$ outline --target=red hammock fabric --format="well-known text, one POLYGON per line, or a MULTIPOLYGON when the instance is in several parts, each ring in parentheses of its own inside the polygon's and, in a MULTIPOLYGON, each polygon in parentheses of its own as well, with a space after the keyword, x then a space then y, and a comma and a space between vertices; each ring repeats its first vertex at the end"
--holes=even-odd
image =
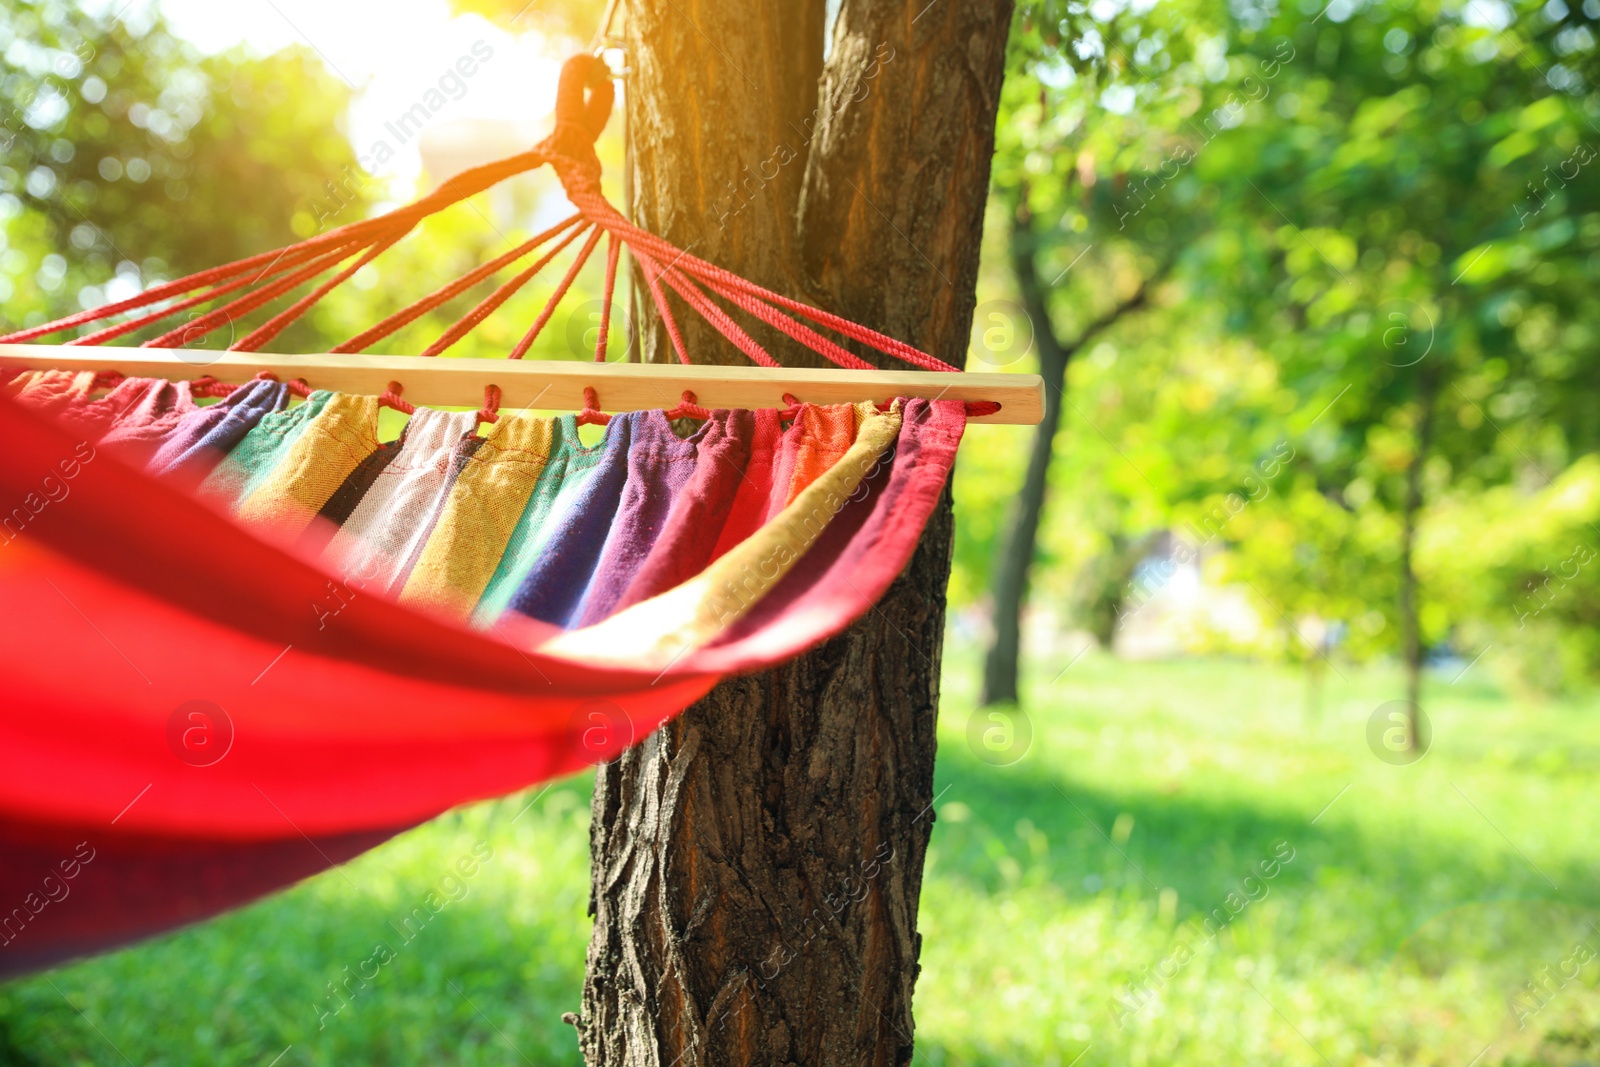
POLYGON ((337 863, 459 803, 512 792, 613 755, 706 692, 723 674, 767 667, 836 634, 878 600, 908 561, 948 475, 966 418, 960 402, 906 401, 892 465, 877 465, 798 562, 732 629, 659 669, 633 670, 534 651, 554 630, 528 619, 505 624, 487 636, 377 596, 359 598, 326 627, 311 608, 326 597, 327 573, 251 534, 179 489, 124 466, 108 451, 80 464, 81 438, 0 394, 0 501, 30 501, 0 540, 0 675, 4 678, 0 742, 0 975, 21 973, 198 920, 337 863), (190 728, 209 729, 224 757, 201 767, 175 740, 190 728))

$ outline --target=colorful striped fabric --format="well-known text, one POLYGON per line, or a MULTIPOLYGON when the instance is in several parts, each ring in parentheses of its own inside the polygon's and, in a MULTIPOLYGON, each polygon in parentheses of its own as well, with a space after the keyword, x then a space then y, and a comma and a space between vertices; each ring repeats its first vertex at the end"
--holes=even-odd
POLYGON ((287 385, 278 381, 259 380, 246 383, 216 404, 195 409, 181 419, 147 463, 151 473, 183 478, 186 483, 198 483, 268 415, 285 408, 289 395, 287 385))
POLYGON ((390 456, 334 537, 327 551, 341 573, 359 576, 379 591, 403 586, 407 566, 428 536, 439 505, 448 492, 452 474, 452 455, 459 444, 476 430, 476 415, 418 408, 404 429, 401 447, 390 456))
MULTIPOLYGON (((482 599, 526 515, 544 474, 551 469, 546 485, 557 485, 565 475, 564 456, 559 474, 549 467, 555 446, 569 420, 542 419, 519 414, 502 416, 460 473, 445 500, 442 513, 400 595, 406 603, 432 608, 457 619, 469 619, 482 599)), ((542 522, 542 513, 528 519, 529 527, 542 522)))
POLYGON ((113 388, 105 399, 117 398, 115 413, 101 434, 99 445, 110 450, 131 464, 144 466, 191 413, 198 411, 188 382, 170 382, 159 379, 126 379, 113 388))
MULTIPOLYGON (((574 418, 506 414, 479 436, 476 415, 418 408, 396 441, 378 440, 377 399, 320 392, 289 408, 278 382, 252 382, 208 407, 148 404, 160 440, 139 475, 123 460, 98 460, 91 445, 116 429, 82 379, 23 374, 0 389, 0 491, 29 502, 0 535, 0 595, 16 609, 0 615, 0 673, 14 714, 0 717, 0 851, 45 856, 93 831, 108 860, 79 889, 82 907, 31 926, 29 951, 10 954, 0 938, 0 975, 26 970, 202 918, 350 856, 459 802, 506 793, 615 753, 592 749, 589 709, 599 701, 629 726, 616 745, 636 740, 705 692, 721 675, 771 666, 839 632, 872 605, 906 564, 945 483, 966 418, 958 401, 800 407, 786 425, 775 411, 714 411, 685 437, 657 410, 614 415, 598 445, 583 445, 574 418), (175 746, 174 715, 200 696, 226 711, 240 738, 224 758, 197 771, 175 746), (90 611, 105 638, 73 648, 53 636, 81 622, 90 611), (40 500, 34 486, 74 478, 61 500, 40 500), (27 413, 72 411, 65 423, 27 413)), ((0 893, 24 892, 32 870, 0 866, 0 893)), ((134 385, 109 407, 130 412, 160 391, 134 385)))
POLYGON ((299 410, 313 409, 314 414, 302 422, 298 432, 283 435, 274 447, 264 449, 257 457, 258 466, 238 498, 235 511, 240 519, 261 531, 292 540, 302 534, 330 498, 364 459, 378 448, 377 425, 379 407, 376 398, 323 393, 313 394, 299 410))
MULTIPOLYGON (((865 404, 859 433, 837 461, 824 467, 819 461, 797 466, 788 503, 765 525, 692 579, 584 629, 550 640, 545 649, 586 660, 665 668, 686 653, 705 646, 726 631, 783 579, 827 528, 894 443, 903 422, 899 404, 882 413, 865 404), (806 482, 806 471, 817 472, 806 482)), ((834 428, 859 414, 847 407, 826 412, 817 424, 834 428)))
POLYGON ((575 417, 568 415, 555 420, 551 428, 554 444, 529 500, 511 534, 504 554, 490 578, 474 616, 479 626, 491 626, 504 613, 540 557, 549 538, 562 524, 561 519, 571 513, 584 499, 588 483, 607 451, 605 442, 595 446, 585 446, 579 438, 575 417))
MULTIPOLYGON (((163 439, 184 417, 196 409, 189 383, 150 378, 126 378, 100 398, 86 392, 71 397, 63 408, 56 412, 57 421, 101 445, 114 447, 121 442, 133 443, 151 441, 158 447, 163 439)), ((138 456, 139 463, 149 458, 150 451, 138 456)))
POLYGON ((703 644, 738 619, 790 567, 833 515, 817 503, 818 485, 847 495, 885 451, 899 424, 899 407, 881 412, 873 405, 802 405, 786 427, 774 411, 717 410, 686 436, 680 436, 659 409, 613 416, 599 445, 583 446, 574 419, 507 415, 480 438, 476 413, 417 408, 395 441, 377 440, 377 399, 319 391, 289 408, 282 383, 254 380, 210 407, 195 407, 186 385, 130 378, 97 399, 81 376, 42 372, 12 388, 23 405, 51 412, 65 426, 94 442, 107 441, 125 421, 157 442, 146 454, 150 471, 167 477, 209 462, 213 467, 197 490, 258 532, 321 555, 328 570, 348 584, 485 628, 511 613, 558 628, 600 635, 554 641, 548 647, 607 658, 618 649, 649 657, 678 655, 687 644, 703 644))
POLYGON ((259 484, 267 479, 288 450, 333 397, 332 393, 321 391, 311 394, 302 404, 265 414, 215 466, 199 487, 199 494, 233 508, 249 496, 259 484))

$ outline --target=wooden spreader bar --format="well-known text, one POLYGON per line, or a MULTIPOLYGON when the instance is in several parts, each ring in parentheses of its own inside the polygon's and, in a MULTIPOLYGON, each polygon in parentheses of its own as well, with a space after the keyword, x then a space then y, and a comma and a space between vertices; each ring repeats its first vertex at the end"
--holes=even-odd
POLYGON ((502 390, 502 409, 579 410, 584 407, 584 387, 595 388, 602 410, 614 412, 675 407, 685 389, 693 392, 701 406, 709 408, 785 407, 785 392, 805 402, 827 404, 909 397, 1000 403, 999 412, 970 418, 977 423, 1037 425, 1043 416, 1043 382, 1036 374, 817 369, 339 354, 294 355, 216 350, 26 344, 0 344, 0 366, 40 369, 119 371, 126 375, 182 380, 208 375, 225 382, 243 382, 265 370, 286 381, 302 377, 312 388, 364 395, 380 395, 392 380, 401 383, 408 402, 435 407, 476 407, 483 403, 485 385, 494 384, 502 390))

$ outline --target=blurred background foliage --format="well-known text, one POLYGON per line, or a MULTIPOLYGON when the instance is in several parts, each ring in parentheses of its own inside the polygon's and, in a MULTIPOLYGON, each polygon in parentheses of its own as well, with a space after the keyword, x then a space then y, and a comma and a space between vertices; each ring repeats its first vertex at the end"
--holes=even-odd
POLYGON ((204 57, 155 19, 132 24, 65 5, 24 3, 0 10, 0 47, 7 61, 0 82, 0 105, 6 120, 0 135, 0 215, 4 220, 0 293, 7 323, 31 323, 132 295, 151 284, 296 240, 296 216, 324 191, 324 181, 356 163, 354 151, 339 129, 349 92, 307 48, 255 58, 236 53, 204 57))
MULTIPOLYGON (((1001 261, 1020 205, 1030 220, 1031 255, 1050 286, 1044 323, 1018 322, 1070 338, 1141 277, 1157 279, 1154 299, 1118 320, 1069 366, 1063 425, 1056 438, 1029 614, 1102 635, 1105 591, 1085 575, 1126 573, 1129 548, 1149 558, 1149 534, 1173 532, 1201 551, 1200 577, 1213 600, 1238 591, 1255 619, 1248 625, 1191 611, 1179 646, 1309 660, 1327 648, 1357 660, 1403 652, 1402 565, 1408 556, 1417 575, 1422 653, 1432 662, 1477 656, 1544 690, 1579 683, 1596 671, 1591 624, 1600 586, 1581 561, 1595 554, 1600 501, 1584 474, 1599 444, 1600 335, 1600 125, 1594 79, 1598 4, 1333 0, 1331 4, 1039 2, 1023 4, 1000 126, 990 258, 973 353, 984 360, 984 295, 1003 304, 1016 283, 1001 261), (1264 459, 1293 456, 1266 478, 1264 459)), ((1001 431, 975 427, 957 492, 965 506, 957 598, 982 605, 1002 547, 1018 449, 1001 431)))
MULTIPOLYGON (((306 45, 263 56, 239 47, 208 56, 172 33, 158 6, 124 9, 31 0, 0 10, 0 50, 7 62, 0 84, 0 241, 0 301, 7 326, 30 325, 132 295, 162 281, 264 251, 387 210, 422 193, 450 174, 427 175, 415 188, 395 181, 350 142, 345 116, 353 91, 306 45)), ((340 342, 570 213, 551 174, 523 175, 429 220, 273 341, 280 351, 317 351, 340 342)), ((604 257, 596 256, 530 355, 566 358, 592 351, 604 257)), ((454 355, 500 355, 514 344, 545 303, 565 262, 506 302, 500 314, 451 350, 454 355)), ((419 352, 486 294, 490 284, 449 301, 387 339, 385 351, 419 352)), ((538 26, 563 52, 577 46, 561 34, 577 14, 596 19, 581 2, 551 25, 543 11, 538 26)), ((221 349, 246 331, 231 323, 190 344, 221 349)), ((621 153, 620 134, 612 133, 598 147, 614 182, 621 153)), ((133 333, 118 343, 138 343, 162 333, 167 323, 133 333)), ((276 312, 293 300, 286 297, 267 307, 276 312)))

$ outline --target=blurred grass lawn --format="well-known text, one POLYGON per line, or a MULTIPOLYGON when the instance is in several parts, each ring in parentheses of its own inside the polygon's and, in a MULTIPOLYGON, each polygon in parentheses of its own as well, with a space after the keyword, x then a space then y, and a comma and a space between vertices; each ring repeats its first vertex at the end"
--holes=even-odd
MULTIPOLYGON (((1033 745, 1020 763, 998 769, 980 761, 966 743, 975 663, 952 647, 941 726, 936 827, 923 896, 924 970, 916 992, 918 1065, 1431 1064, 1482 1067, 1586 1064, 1600 1059, 1600 958, 1564 984, 1555 977, 1580 940, 1600 951, 1596 840, 1600 825, 1600 699, 1517 707, 1493 688, 1480 667, 1453 686, 1436 677, 1426 693, 1435 746, 1420 763, 1396 768, 1376 759, 1364 741, 1368 715, 1398 691, 1398 679, 1377 670, 1330 675, 1322 720, 1307 723, 1299 674, 1244 662, 1125 663, 1090 655, 1032 694, 1033 745), (1214 939, 1196 935, 1192 923, 1246 888, 1256 897, 1214 939), (1507 999, 1543 974, 1545 1004, 1518 1024, 1507 999), (1265 882, 1240 883, 1277 850, 1294 857, 1265 882), (1137 983, 1145 990, 1131 1016, 1116 994, 1137 983)), ((587 935, 587 777, 548 789, 450 814, 356 861, 238 914, 120 953, 0 987, 0 1065, 580 1064, 574 1034, 559 1015, 578 1008, 587 935), (482 840, 495 851, 464 891, 407 944, 393 928, 482 840), (362 968, 380 940, 396 948, 370 985, 318 1030, 330 983, 362 968)))

